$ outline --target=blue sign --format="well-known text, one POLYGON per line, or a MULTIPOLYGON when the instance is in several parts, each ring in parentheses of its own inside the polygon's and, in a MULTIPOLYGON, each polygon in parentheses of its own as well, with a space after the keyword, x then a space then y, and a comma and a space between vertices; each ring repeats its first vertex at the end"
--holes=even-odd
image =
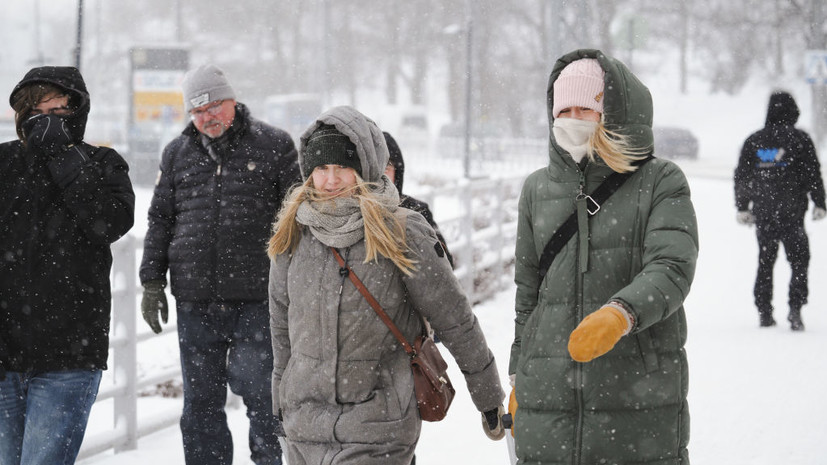
POLYGON ((805 59, 805 79, 808 84, 827 84, 827 51, 812 50, 806 52, 805 59))

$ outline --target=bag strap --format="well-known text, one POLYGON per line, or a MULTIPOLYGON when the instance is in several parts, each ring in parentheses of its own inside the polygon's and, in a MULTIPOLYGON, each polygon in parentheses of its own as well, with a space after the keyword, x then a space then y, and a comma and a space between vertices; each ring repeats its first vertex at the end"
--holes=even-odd
MULTIPOLYGON (((563 247, 573 235, 577 229, 578 224, 577 217, 577 211, 574 211, 567 219, 554 233, 544 248, 540 258, 538 271, 541 282, 543 280, 550 266, 563 247)), ((600 210, 601 206, 613 193, 617 191, 634 172, 628 173, 623 173, 613 172, 589 195, 586 196, 589 206, 588 211, 589 217, 593 216, 600 210)), ((655 157, 649 156, 633 164, 639 167, 655 157)))
POLYGON ((406 352, 412 357, 416 355, 416 352, 398 328, 389 317, 375 298, 370 293, 361 281, 346 263, 339 253, 334 247, 330 247, 333 254, 340 267, 340 274, 348 276, 359 291, 371 306, 375 312, 383 322, 390 330, 400 343, 406 352))

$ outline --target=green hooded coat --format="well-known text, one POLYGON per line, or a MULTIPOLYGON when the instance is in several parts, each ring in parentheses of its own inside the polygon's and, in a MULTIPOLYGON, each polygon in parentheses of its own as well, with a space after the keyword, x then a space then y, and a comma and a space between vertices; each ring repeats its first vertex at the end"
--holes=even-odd
MULTIPOLYGON (((698 246, 697 224, 687 182, 681 170, 672 162, 655 158, 641 167, 614 193, 561 250, 542 281, 538 273, 539 258, 550 237, 574 210, 581 183, 588 194, 613 172, 600 161, 579 167, 551 134, 549 165, 528 176, 521 193, 516 251, 516 305, 515 336, 508 373, 516 374, 516 394, 519 407, 515 416, 516 449, 521 465, 548 464, 688 464, 689 415, 687 406, 688 370, 684 346, 687 332, 683 305, 694 275, 698 246), (635 318, 634 329, 606 354, 585 364, 573 361, 567 350, 569 335, 583 318, 613 299, 623 302, 635 318)), ((596 58, 605 72, 604 113, 606 128, 627 136, 637 148, 649 150, 652 145, 652 101, 648 90, 623 64, 597 50, 579 50, 563 56, 556 64, 549 79, 547 103, 551 120, 554 82, 565 65, 581 58, 596 58)))

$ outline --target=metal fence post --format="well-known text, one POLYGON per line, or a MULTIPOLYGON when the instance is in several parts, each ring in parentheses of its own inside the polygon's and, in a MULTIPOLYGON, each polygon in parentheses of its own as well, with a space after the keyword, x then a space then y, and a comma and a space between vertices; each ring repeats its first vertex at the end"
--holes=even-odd
POLYGON ((137 410, 137 336, 136 313, 137 309, 136 248, 137 240, 131 236, 127 236, 117 243, 116 253, 113 258, 114 278, 118 292, 113 296, 112 323, 114 334, 127 342, 113 352, 113 367, 116 380, 123 379, 124 391, 114 397, 114 421, 115 429, 125 432, 125 439, 115 444, 114 449, 115 453, 137 448, 138 431, 137 410))
POLYGON ((472 183, 466 181, 466 185, 459 187, 458 194, 465 193, 465 195, 461 195, 463 208, 463 216, 464 220, 461 224, 461 234, 465 244, 461 251, 462 253, 461 262, 467 271, 462 278, 462 285, 470 301, 474 302, 475 297, 474 280, 476 272, 476 266, 474 262, 474 246, 473 235, 474 231, 473 208, 473 195, 471 195, 472 183))

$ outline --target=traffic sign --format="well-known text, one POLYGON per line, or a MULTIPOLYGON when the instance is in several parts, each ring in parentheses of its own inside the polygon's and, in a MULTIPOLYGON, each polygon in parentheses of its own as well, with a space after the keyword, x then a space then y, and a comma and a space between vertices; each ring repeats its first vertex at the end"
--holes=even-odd
POLYGON ((805 80, 810 84, 827 84, 827 51, 823 50, 810 50, 806 52, 805 59, 805 80))

